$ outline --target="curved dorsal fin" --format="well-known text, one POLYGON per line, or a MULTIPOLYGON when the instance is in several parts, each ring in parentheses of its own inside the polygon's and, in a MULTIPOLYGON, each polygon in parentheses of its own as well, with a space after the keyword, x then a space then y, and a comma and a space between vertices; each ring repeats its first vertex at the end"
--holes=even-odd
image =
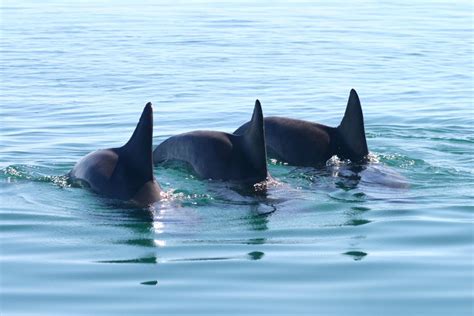
POLYGON ((132 189, 139 188, 147 182, 154 179, 153 174, 152 151, 153 121, 153 110, 151 102, 148 102, 145 107, 138 123, 129 141, 123 146, 116 149, 119 159, 113 176, 127 175, 127 186, 132 189))
POLYGON ((364 158, 368 154, 368 150, 365 133, 363 114, 359 98, 355 90, 351 88, 350 94, 344 116, 340 124, 337 128, 342 142, 341 155, 353 161, 358 161, 364 158))
POLYGON ((243 143, 247 154, 252 164, 255 168, 257 170, 265 173, 264 177, 267 177, 266 146, 265 142, 264 123, 262 109, 261 105, 259 100, 256 100, 252 117, 245 130, 241 135, 243 139, 243 143))

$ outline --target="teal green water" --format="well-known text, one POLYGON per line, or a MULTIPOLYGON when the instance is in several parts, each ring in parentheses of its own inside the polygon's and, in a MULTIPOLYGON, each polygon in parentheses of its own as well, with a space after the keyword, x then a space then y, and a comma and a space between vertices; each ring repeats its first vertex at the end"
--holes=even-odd
POLYGON ((1 35, 0 252, 0 314, 5 315, 163 314, 273 315, 472 315, 474 286, 473 227, 473 69, 473 4, 469 1, 420 1, 399 3, 391 1, 343 1, 241 2, 177 1, 172 3, 145 1, 3 1, 1 5, 1 35), (351 87, 358 90, 362 103, 372 164, 357 173, 346 163, 334 160, 321 170, 288 166, 269 160, 269 169, 274 179, 265 195, 239 190, 225 183, 200 181, 183 168, 155 168, 155 175, 169 196, 148 211, 130 209, 104 200, 83 189, 67 187, 64 176, 80 157, 95 149, 119 146, 129 139, 145 103, 152 100, 155 110, 155 145, 174 134, 195 129, 212 129, 231 132, 250 118, 255 98, 261 99, 264 114, 306 119, 333 126, 340 122, 351 87))

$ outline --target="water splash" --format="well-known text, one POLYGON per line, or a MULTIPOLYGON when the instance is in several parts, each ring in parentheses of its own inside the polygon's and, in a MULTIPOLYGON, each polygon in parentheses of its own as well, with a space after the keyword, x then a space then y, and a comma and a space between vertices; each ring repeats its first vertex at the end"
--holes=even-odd
POLYGON ((42 168, 37 166, 23 165, 10 165, 0 170, 2 177, 9 183, 17 181, 26 180, 30 181, 47 183, 51 183, 61 188, 70 187, 71 185, 68 180, 70 178, 66 175, 54 175, 46 174, 53 170, 42 168))

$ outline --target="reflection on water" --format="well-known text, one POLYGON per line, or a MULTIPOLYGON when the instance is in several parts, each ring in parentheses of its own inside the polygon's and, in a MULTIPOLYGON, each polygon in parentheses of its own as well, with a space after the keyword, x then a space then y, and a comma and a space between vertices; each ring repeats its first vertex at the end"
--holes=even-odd
MULTIPOLYGON (((205 247, 229 244, 264 245, 269 241, 264 237, 250 237, 246 239, 195 239, 194 235, 206 229, 215 230, 223 224, 224 218, 235 222, 241 230, 245 228, 250 232, 261 233, 268 231, 272 215, 284 212, 287 207, 285 203, 290 200, 292 189, 287 190, 284 184, 272 185, 257 191, 252 188, 212 181, 200 181, 204 186, 196 187, 196 191, 179 189, 171 193, 166 200, 156 203, 148 210, 123 208, 119 214, 109 214, 109 219, 116 225, 130 229, 132 238, 116 241, 116 243, 145 248, 153 248, 156 252, 154 256, 147 255, 131 259, 100 260, 101 263, 127 263, 150 264, 176 262, 237 260, 260 260, 264 255, 263 251, 255 250, 242 255, 224 255, 213 256, 212 251, 206 256, 189 256, 185 254, 178 258, 167 255, 168 240, 178 235, 185 237, 179 243, 184 245, 200 243, 205 247), (203 201, 198 203, 207 206, 209 214, 213 214, 214 218, 203 220, 198 208, 188 206, 196 205, 193 200, 203 201), (232 205, 235 209, 231 215, 227 210, 232 205), (205 190, 205 196, 199 190, 205 190)), ((327 225, 319 224, 320 227, 362 227, 374 221, 361 216, 372 209, 363 205, 373 198, 372 194, 381 185, 373 179, 382 174, 385 178, 384 168, 379 165, 361 165, 333 160, 328 166, 321 168, 293 168, 288 174, 316 185, 313 190, 327 191, 328 196, 335 200, 353 204, 345 214, 345 220, 327 225), (372 180, 366 182, 367 175, 372 180)), ((353 247, 361 248, 359 240, 363 240, 367 237, 359 231, 355 231, 355 236, 349 244, 353 247)), ((344 253, 358 261, 367 256, 367 252, 359 251, 349 251, 344 253)), ((174 172, 181 174, 187 171, 174 165, 174 172)), ((283 242, 273 239, 270 244, 283 242)))
POLYGON ((349 251, 342 254, 349 256, 351 256, 352 257, 354 261, 359 261, 363 259, 363 258, 367 256, 367 253, 360 251, 349 251))
MULTIPOLYGON (((256 210, 252 206, 251 212, 252 212, 250 216, 246 217, 248 225, 252 230, 259 231, 264 231, 268 230, 268 223, 270 214, 266 213, 262 214, 258 212, 258 206, 255 206, 256 210)), ((252 241, 254 240, 253 238, 252 241)))
POLYGON ((264 238, 251 238, 244 242, 249 245, 261 245, 265 243, 266 241, 266 239, 264 238))
MULTIPOLYGON (((191 238, 188 243, 194 244, 199 241, 191 239, 194 233, 209 227, 209 223, 202 222, 197 209, 184 207, 181 199, 176 198, 156 203, 147 209, 129 208, 123 203, 113 204, 114 201, 108 201, 101 206, 108 207, 100 215, 93 212, 87 214, 96 220, 100 218, 100 225, 119 227, 129 231, 127 240, 117 237, 114 243, 155 250, 155 254, 135 258, 99 260, 96 263, 117 264, 156 264, 174 262, 240 260, 260 260, 265 254, 261 251, 252 251, 242 255, 192 257, 184 255, 180 258, 174 258, 161 254, 166 253, 167 239, 176 235, 186 237, 179 243, 188 244, 187 238, 191 238)), ((276 208, 267 204, 264 197, 260 194, 254 195, 245 191, 245 195, 241 195, 234 190, 220 188, 218 192, 222 196, 218 199, 214 199, 214 205, 218 210, 222 206, 235 205, 240 206, 245 213, 239 212, 237 219, 240 228, 247 226, 250 231, 261 232, 267 231, 269 218, 276 208), (272 211, 268 212, 270 206, 272 211)), ((254 245, 265 245, 266 238, 249 238, 241 244, 254 245)), ((202 240, 203 244, 213 244, 212 240, 202 240)), ((219 241, 218 243, 224 244, 228 241, 219 241)), ((226 215, 221 212, 218 216, 226 215)))
POLYGON ((108 260, 96 261, 99 263, 123 263, 128 264, 128 263, 147 264, 155 264, 157 263, 157 259, 154 255, 150 257, 138 258, 134 259, 120 260, 108 260))
POLYGON ((117 241, 116 243, 128 245, 133 246, 144 247, 151 248, 156 246, 155 240, 150 238, 151 239, 143 238, 138 238, 136 239, 128 239, 123 241, 121 240, 117 241))
POLYGON ((170 259, 166 261, 172 261, 176 262, 183 261, 212 261, 233 260, 239 260, 243 259, 254 260, 259 260, 264 257, 264 253, 259 251, 254 251, 242 256, 238 256, 216 257, 210 257, 194 258, 190 258, 170 259))
POLYGON ((370 220, 362 219, 352 219, 348 221, 343 225, 356 226, 364 225, 367 224, 372 222, 370 220))
POLYGON ((255 251, 251 252, 247 254, 249 259, 254 260, 259 260, 263 258, 264 254, 263 252, 259 251, 255 251))

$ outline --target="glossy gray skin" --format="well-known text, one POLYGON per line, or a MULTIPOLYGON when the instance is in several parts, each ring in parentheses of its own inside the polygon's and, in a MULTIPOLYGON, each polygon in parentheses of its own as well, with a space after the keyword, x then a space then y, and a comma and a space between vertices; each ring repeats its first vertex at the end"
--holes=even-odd
MULTIPOLYGON (((297 166, 319 166, 323 164, 330 158, 335 155, 343 159, 349 159, 355 162, 359 162, 364 160, 368 153, 364 127, 363 116, 360 101, 355 90, 351 90, 345 114, 340 125, 335 128, 312 122, 301 120, 282 117, 268 117, 264 118, 265 128, 266 147, 268 156, 297 166)), ((239 135, 246 132, 249 123, 246 123, 233 133, 239 135)))
POLYGON ((144 109, 139 122, 130 140, 123 146, 119 148, 104 149, 93 152, 87 155, 80 160, 69 173, 70 180, 74 183, 78 183, 88 187, 93 191, 105 197, 133 202, 138 206, 143 207, 147 206, 160 199, 160 188, 153 175, 152 150, 153 112, 151 103, 148 103, 144 109))
POLYGON ((264 119, 265 124, 265 128, 268 156, 275 158, 293 165, 304 166, 312 166, 326 161, 334 155, 336 151, 334 141, 337 130, 327 126, 305 121, 281 117, 268 117, 264 119))
POLYGON ((190 165, 198 176, 205 179, 221 180, 247 184, 254 184, 263 181, 267 178, 265 139, 263 127, 263 116, 260 103, 257 99, 252 118, 246 132, 241 135, 235 135, 227 133, 214 131, 194 131, 170 137, 154 149, 153 158, 155 164, 174 160, 183 161, 190 165))

